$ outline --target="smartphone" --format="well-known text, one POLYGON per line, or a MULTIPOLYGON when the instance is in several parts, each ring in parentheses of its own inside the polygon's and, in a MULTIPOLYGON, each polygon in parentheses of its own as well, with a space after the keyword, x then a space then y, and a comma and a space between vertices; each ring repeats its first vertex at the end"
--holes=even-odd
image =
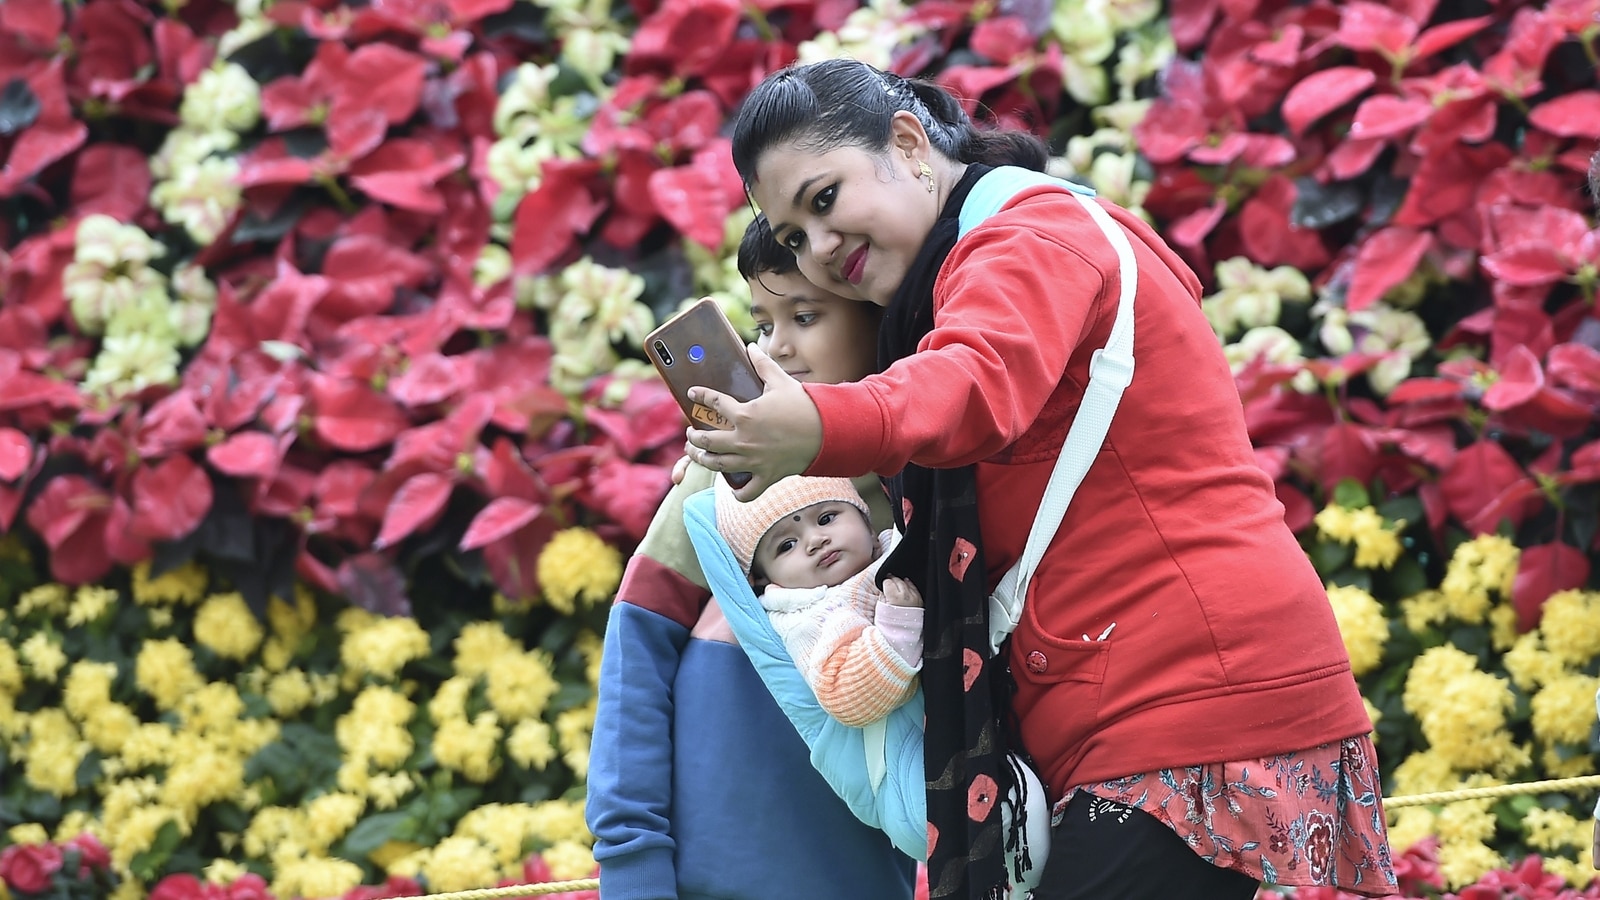
MULTIPOLYGON (((694 427, 711 430, 727 430, 731 423, 709 406, 691 401, 687 393, 694 385, 710 388, 742 402, 754 399, 762 393, 763 383, 749 360, 746 347, 714 299, 702 298, 649 333, 645 341, 645 351, 694 427)), ((729 483, 736 487, 743 486, 751 477, 750 472, 724 473, 729 483)))

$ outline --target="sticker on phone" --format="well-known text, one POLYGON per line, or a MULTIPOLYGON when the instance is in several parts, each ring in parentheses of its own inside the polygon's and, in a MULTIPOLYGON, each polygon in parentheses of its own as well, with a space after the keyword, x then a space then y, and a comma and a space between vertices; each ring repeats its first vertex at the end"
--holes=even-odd
POLYGON ((715 429, 726 430, 731 427, 731 421, 724 416, 705 404, 694 403, 691 415, 692 419, 715 429))

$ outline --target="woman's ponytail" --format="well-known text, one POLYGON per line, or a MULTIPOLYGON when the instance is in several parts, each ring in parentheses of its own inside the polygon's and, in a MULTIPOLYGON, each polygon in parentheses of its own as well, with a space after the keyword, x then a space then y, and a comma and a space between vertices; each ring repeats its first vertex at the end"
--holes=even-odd
POLYGON ((952 158, 964 163, 981 163, 993 166, 1007 165, 1043 171, 1049 160, 1048 148, 1040 139, 1029 133, 1013 130, 981 130, 977 128, 955 97, 935 83, 919 79, 906 79, 906 83, 913 95, 928 111, 934 120, 945 129, 950 139, 949 145, 938 148, 952 158))

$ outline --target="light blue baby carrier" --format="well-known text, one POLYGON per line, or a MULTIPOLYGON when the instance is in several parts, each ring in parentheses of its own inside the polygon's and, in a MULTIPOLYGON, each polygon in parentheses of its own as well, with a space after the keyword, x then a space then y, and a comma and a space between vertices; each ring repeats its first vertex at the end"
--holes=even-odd
MULTIPOLYGON (((911 700, 866 727, 847 727, 824 711, 795 664, 716 525, 713 490, 707 489, 688 498, 683 514, 702 569, 726 619, 766 686, 811 749, 811 763, 862 821, 885 832, 899 850, 920 861, 928 856, 923 741, 924 701, 920 687, 911 700)), ((1137 272, 1128 238, 1093 197, 1092 190, 1022 168, 1000 167, 982 176, 968 196, 958 222, 961 236, 1001 208, 1020 191, 1042 185, 1070 191, 1083 204, 1119 253, 1122 292, 1111 339, 1094 357, 1089 384, 1047 488, 1021 558, 1003 578, 990 600, 992 653, 1016 627, 1032 572, 1055 534, 1071 498, 1103 443, 1120 396, 1132 377, 1133 301, 1137 272)), ((1045 801, 1029 799, 1028 844, 1037 864, 1019 888, 1036 883, 1048 840, 1045 801)))

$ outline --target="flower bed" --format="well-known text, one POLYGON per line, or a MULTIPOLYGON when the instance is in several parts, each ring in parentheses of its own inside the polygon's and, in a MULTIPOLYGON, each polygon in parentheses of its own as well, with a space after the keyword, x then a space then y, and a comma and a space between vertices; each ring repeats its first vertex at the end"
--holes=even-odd
MULTIPOLYGON (((1331 599, 1373 715, 1391 793, 1595 772, 1594 691, 1600 684, 1600 587, 1590 564, 1600 526, 1600 259, 1582 179, 1600 133, 1597 0, 1476 4, 1179 0, 877 0, 451 0, 447 2, 8 0, 0 6, 0 668, 0 764, 0 853, 93 895, 160 890, 300 894, 471 887, 518 876, 533 852, 560 878, 590 871, 580 812, 597 631, 623 555, 644 532, 680 445, 681 415, 639 357, 638 339, 686 299, 710 293, 739 321, 743 294, 728 251, 749 217, 721 133, 733 108, 761 75, 790 61, 846 53, 952 86, 979 116, 1051 136, 1054 169, 1149 217, 1207 280, 1205 307, 1234 366, 1253 439, 1331 599)), ((1397 811, 1392 837, 1448 891, 1505 890, 1495 878, 1590 884, 1588 797, 1550 795, 1397 811)))

